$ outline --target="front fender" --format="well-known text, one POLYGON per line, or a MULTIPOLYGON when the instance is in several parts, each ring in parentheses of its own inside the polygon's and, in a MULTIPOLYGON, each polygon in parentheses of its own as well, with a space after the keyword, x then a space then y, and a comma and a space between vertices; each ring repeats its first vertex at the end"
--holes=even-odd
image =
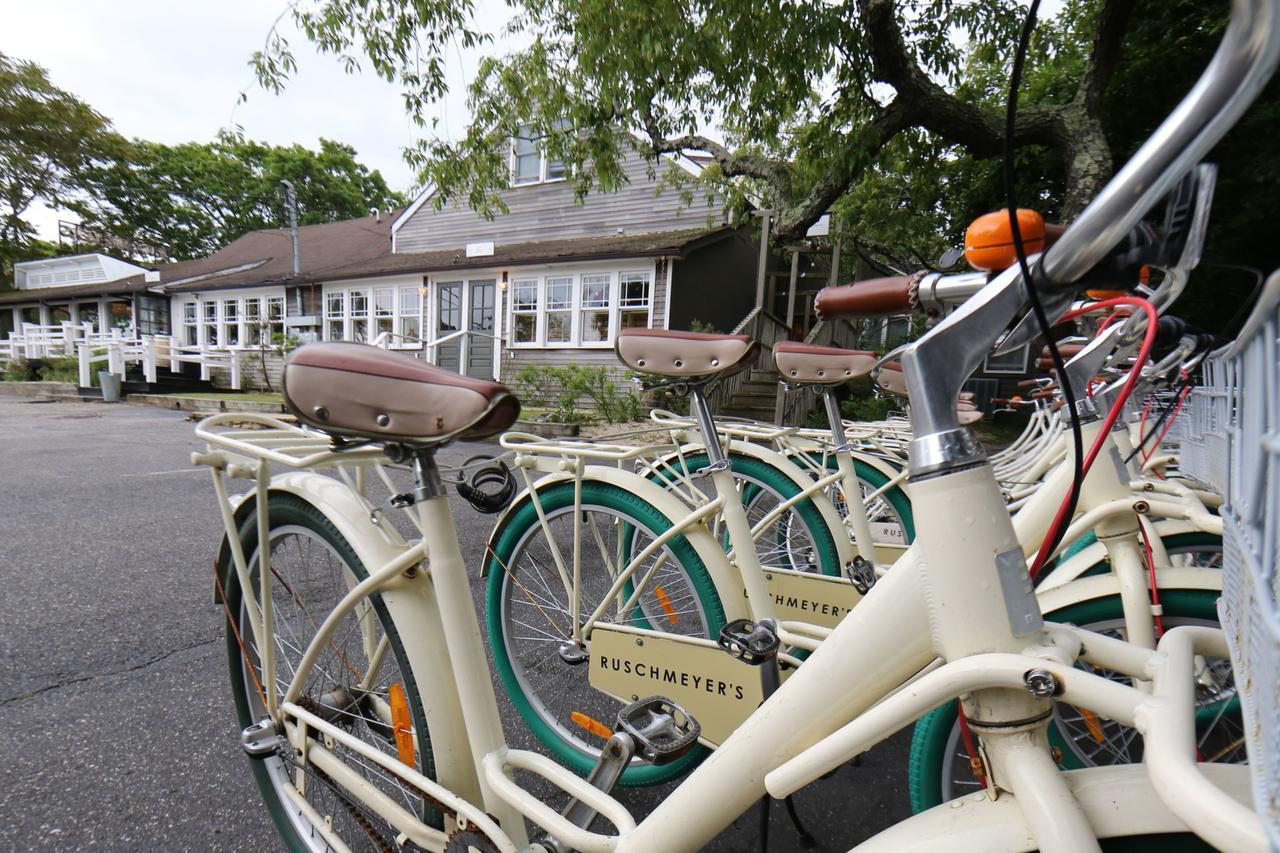
MULTIPOLYGON (((955 853, 958 841, 963 849, 1007 853, 1038 849, 1014 795, 1003 792, 994 802, 986 793, 976 793, 937 806, 890 827, 857 847, 858 853, 897 853, 901 851, 955 853)), ((1098 839, 1189 831, 1187 825, 1173 814, 1158 796, 1143 764, 1087 768, 1063 773, 1067 783, 1098 839)), ((1202 764, 1198 767, 1208 779, 1239 802, 1252 808, 1249 768, 1241 765, 1202 764)))
MULTIPOLYGON (((1077 551, 1059 565, 1053 568, 1039 586, 1043 589, 1052 589, 1076 581, 1082 574, 1101 562, 1107 557, 1105 545, 1097 540, 1077 551)), ((1155 530, 1161 540, 1174 535, 1205 532, 1193 523, 1184 519, 1163 518, 1155 520, 1155 530)))
MULTIPOLYGON (((313 471, 295 471, 273 477, 268 491, 293 494, 317 507, 351 545, 366 567, 373 570, 395 558, 409 546, 390 524, 375 524, 371 521, 372 505, 339 480, 313 471)), ((216 567, 220 574, 214 589, 214 603, 221 603, 220 589, 233 569, 229 540, 225 532, 220 542, 216 567)), ((252 489, 246 493, 233 497, 235 522, 239 530, 257 507, 257 490, 252 489)))

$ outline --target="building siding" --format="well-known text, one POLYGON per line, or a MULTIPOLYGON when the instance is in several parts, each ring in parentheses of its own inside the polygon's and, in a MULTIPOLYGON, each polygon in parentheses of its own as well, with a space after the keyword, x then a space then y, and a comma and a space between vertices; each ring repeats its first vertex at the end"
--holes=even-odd
MULTIPOLYGON (((406 253, 463 247, 466 243, 491 241, 505 245, 556 238, 654 232, 722 225, 726 214, 722 201, 699 186, 692 186, 692 199, 687 202, 681 191, 648 175, 649 164, 634 150, 624 161, 623 170, 629 182, 616 192, 591 192, 580 204, 575 200, 573 182, 559 181, 512 187, 498 193, 510 211, 488 222, 463 203, 450 203, 437 212, 429 198, 395 231, 395 252, 406 253)), ((658 171, 682 168, 664 158, 657 167, 658 171)))

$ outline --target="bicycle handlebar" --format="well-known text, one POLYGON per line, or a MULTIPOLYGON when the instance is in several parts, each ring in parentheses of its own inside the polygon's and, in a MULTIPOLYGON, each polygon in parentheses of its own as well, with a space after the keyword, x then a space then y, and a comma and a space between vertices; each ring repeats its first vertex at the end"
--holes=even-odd
POLYGON ((914 291, 921 273, 872 279, 821 289, 815 298, 815 311, 819 318, 848 317, 856 318, 873 317, 905 312, 911 309, 915 303, 914 291))

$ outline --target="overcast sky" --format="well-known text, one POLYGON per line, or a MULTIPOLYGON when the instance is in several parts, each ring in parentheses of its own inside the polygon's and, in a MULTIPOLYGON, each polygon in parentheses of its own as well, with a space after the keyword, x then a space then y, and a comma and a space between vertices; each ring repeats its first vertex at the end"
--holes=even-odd
MULTIPOLYGON (((403 191, 416 183, 400 152, 414 140, 414 128, 406 117, 397 88, 371 73, 348 76, 333 58, 318 55, 286 19, 281 25, 298 59, 299 70, 279 97, 257 87, 247 64, 252 52, 261 49, 273 23, 285 7, 284 0, 91 0, 0 0, 0 52, 45 66, 55 84, 80 98, 111 119, 122 134, 167 143, 211 140, 221 128, 239 124, 249 138, 277 144, 298 143, 315 149, 321 136, 353 145, 364 164, 379 169, 392 187, 403 191), (239 92, 248 91, 248 101, 237 105, 239 92)), ((479 55, 455 50, 448 67, 453 93, 438 107, 440 135, 456 138, 467 125, 464 88, 474 73, 479 55)), ((496 31, 507 17, 501 0, 477 0, 484 28, 496 31)), ((56 213, 32 210, 29 216, 47 239, 56 237, 56 213)))

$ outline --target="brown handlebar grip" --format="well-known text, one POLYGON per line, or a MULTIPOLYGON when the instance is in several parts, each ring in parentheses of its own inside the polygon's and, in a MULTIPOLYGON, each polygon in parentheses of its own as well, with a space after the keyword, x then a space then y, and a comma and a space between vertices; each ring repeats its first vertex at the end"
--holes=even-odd
POLYGON ((1010 400, 1006 398, 991 398, 990 402, 995 405, 1010 405, 1010 400))
POLYGON ((914 306, 914 290, 917 278, 914 274, 864 280, 844 285, 829 287, 820 290, 815 298, 815 311, 819 318, 854 317, 873 317, 905 312, 914 306))
POLYGON ((1045 399, 1057 396, 1053 390, 1044 390, 1042 391, 1036 391, 1031 393, 1030 396, 1034 399, 1045 399))
POLYGON ((1022 389, 1036 387, 1040 387, 1042 380, 1036 379, 1021 380, 1017 383, 1017 387, 1022 389))
MULTIPOLYGON (((1075 356, 1085 348, 1084 344, 1067 343, 1058 345, 1057 349, 1064 362, 1075 356)), ((1052 356, 1048 344, 1041 348, 1040 360, 1048 360, 1052 365, 1052 356)))
POLYGON ((1044 250, 1046 250, 1059 240, 1066 232, 1067 227, 1063 225, 1045 223, 1044 228, 1044 250))

